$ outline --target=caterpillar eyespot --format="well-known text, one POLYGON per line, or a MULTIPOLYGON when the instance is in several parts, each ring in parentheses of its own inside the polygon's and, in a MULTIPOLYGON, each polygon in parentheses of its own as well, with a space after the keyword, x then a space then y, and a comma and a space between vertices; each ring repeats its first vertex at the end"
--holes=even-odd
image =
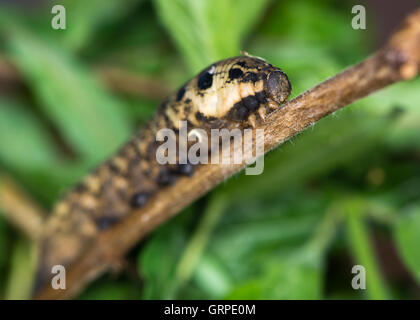
MULTIPOLYGON (((188 137, 195 137, 201 142, 203 138, 199 130, 209 133, 213 129, 244 129, 254 126, 289 98, 292 89, 286 73, 260 58, 246 55, 216 62, 201 72, 194 78, 184 85, 163 103, 152 120, 147 124, 111 158, 86 177, 78 186, 71 190, 58 202, 46 224, 41 240, 36 282, 38 290, 48 284, 52 276, 50 272, 53 265, 62 265, 69 268, 82 255, 85 250, 94 244, 102 233, 107 232, 127 217, 135 210, 143 210, 156 193, 162 189, 175 184, 179 178, 188 179, 195 171, 195 165, 189 164, 163 165, 157 162, 156 155, 159 145, 156 136, 158 131, 165 128, 178 132, 182 121, 187 122, 189 131, 188 137)), ((146 215, 140 219, 149 219, 146 215)))

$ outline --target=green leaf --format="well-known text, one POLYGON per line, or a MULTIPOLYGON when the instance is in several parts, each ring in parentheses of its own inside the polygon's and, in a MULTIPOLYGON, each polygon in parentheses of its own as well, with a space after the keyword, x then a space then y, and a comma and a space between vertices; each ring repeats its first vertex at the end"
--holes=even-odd
POLYGON ((186 243, 186 236, 185 227, 180 224, 178 218, 176 220, 160 228, 148 242, 145 247, 140 253, 138 257, 138 261, 139 273, 145 281, 142 296, 143 299, 174 299, 176 294, 175 281, 175 271, 177 263, 186 243))
POLYGON ((393 123, 393 119, 384 116, 380 117, 371 115, 365 112, 352 110, 351 111, 343 110, 336 116, 331 116, 318 122, 316 126, 308 129, 300 135, 285 143, 277 149, 265 156, 264 172, 257 176, 247 176, 242 174, 235 179, 229 180, 227 184, 223 186, 224 192, 228 192, 232 198, 241 199, 252 196, 259 196, 263 197, 272 194, 276 194, 282 190, 296 186, 314 177, 330 171, 347 163, 352 163, 359 156, 377 144, 382 139, 393 123))
POLYGON ((78 153, 88 157, 89 161, 97 162, 114 151, 124 141, 129 137, 131 129, 128 121, 124 116, 124 105, 108 94, 72 56, 53 45, 14 25, 13 30, 9 35, 9 52, 23 74, 27 79, 30 86, 44 111, 78 153))
MULTIPOLYGON (((254 218, 244 216, 236 223, 231 223, 221 222, 224 228, 219 229, 210 243, 212 249, 225 263, 237 278, 248 273, 253 266, 244 262, 251 260, 256 264, 255 257, 263 259, 260 255, 267 255, 271 252, 298 243, 307 237, 316 226, 317 215, 306 215, 301 212, 292 214, 293 210, 289 207, 287 217, 283 210, 287 210, 287 208, 280 208, 272 209, 277 211, 277 217, 273 217, 267 216, 267 207, 261 206, 258 211, 254 211, 254 218)), ((236 209, 235 213, 238 217, 245 212, 236 209)))
POLYGON ((127 0, 123 2, 116 0, 91 0, 87 1, 83 0, 68 0, 61 4, 66 8, 66 15, 67 19, 66 24, 66 30, 62 34, 65 43, 73 50, 77 50, 89 44, 94 38, 94 36, 99 29, 107 25, 120 19, 129 13, 137 5, 145 0, 127 0))
POLYGON ((0 100, 0 162, 5 165, 10 169, 22 172, 26 172, 36 170, 47 170, 57 163, 58 154, 51 138, 46 130, 42 126, 36 117, 16 103, 8 100, 0 100))
MULTIPOLYGON (((261 266, 256 276, 252 276, 242 280, 230 293, 226 299, 320 299, 322 296, 323 276, 325 269, 324 262, 327 250, 336 233, 341 220, 334 207, 330 205, 325 211, 324 217, 320 223, 313 223, 314 229, 311 237, 307 240, 305 245, 295 246, 291 243, 283 245, 283 251, 278 251, 282 246, 275 243, 271 243, 271 248, 263 250, 259 249, 260 253, 253 258, 247 257, 243 259, 244 263, 254 260, 261 266)), ((296 219, 296 225, 300 221, 296 219)))
POLYGON ((141 296, 141 291, 135 283, 131 283, 126 281, 115 281, 115 279, 101 279, 96 281, 87 288, 78 298, 80 300, 130 300, 137 299, 141 296))
MULTIPOLYGON (((336 5, 332 6, 330 1, 302 1, 284 0, 282 1, 277 1, 264 20, 261 28, 263 33, 271 36, 275 35, 289 38, 313 47, 322 44, 331 51, 336 53, 335 56, 339 56, 352 63, 362 58, 367 54, 368 49, 368 45, 371 41, 371 33, 362 33, 356 32, 348 26, 347 20, 350 16, 350 6, 343 4, 344 10, 338 10, 336 5)), ((312 62, 317 61, 316 59, 311 59, 312 62)))
MULTIPOLYGON (((271 269, 268 265, 274 260, 278 262, 291 257, 290 252, 303 252, 312 235, 318 227, 318 222, 324 211, 324 199, 306 193, 301 190, 290 190, 290 192, 284 192, 269 200, 261 201, 257 199, 249 199, 243 206, 235 205, 228 208, 208 242, 208 246, 194 273, 194 284, 200 288, 206 296, 218 299, 224 298, 243 284, 254 281, 257 276, 259 283, 267 282, 267 287, 272 279, 265 279, 271 269), (307 201, 300 201, 303 197, 307 201)), ((313 255, 322 255, 325 250, 325 241, 317 241, 318 246, 311 245, 313 255)), ((269 289, 267 288, 265 297, 269 298, 269 289)), ((332 234, 323 228, 323 234, 332 234)), ((246 297, 252 299, 253 295, 246 297)))
POLYGON ((268 262, 261 276, 250 280, 240 285, 231 292, 226 298, 229 299, 320 299, 322 296, 322 279, 323 281, 321 261, 319 256, 307 254, 303 251, 299 254, 288 257, 275 258, 268 262))
POLYGON ((218 60, 233 56, 238 55, 241 49, 241 42, 246 34, 255 23, 261 14, 269 0, 258 1, 250 0, 155 0, 156 8, 160 18, 170 34, 174 39, 192 73, 196 73, 205 66, 210 64, 218 60))
POLYGON ((7 270, 10 258, 10 251, 11 241, 8 230, 8 226, 1 211, 0 211, 0 299, 3 299, 4 289, 5 291, 5 286, 7 278, 7 270))
POLYGON ((210 254, 205 254, 201 259, 195 271, 193 278, 194 282, 206 295, 206 297, 217 299, 226 296, 226 294, 232 290, 233 280, 231 275, 225 266, 223 262, 214 255, 210 254))
POLYGON ((258 38, 250 45, 250 52, 265 59, 274 65, 282 69, 287 74, 292 85, 292 97, 296 96, 337 73, 341 71, 343 67, 337 60, 337 57, 330 52, 326 47, 318 44, 310 45, 305 42, 299 42, 295 39, 282 39, 258 38))
POLYGON ((15 243, 15 244, 11 258, 11 266, 9 271, 8 280, 6 291, 6 299, 30 299, 35 270, 35 256, 34 245, 26 239, 20 238, 15 243))
POLYGON ((209 296, 213 298, 244 299, 299 299, 308 298, 315 299, 321 297, 322 277, 324 270, 324 257, 336 233, 341 220, 334 209, 329 209, 332 196, 326 197, 327 191, 323 190, 318 194, 310 194, 301 189, 283 192, 275 197, 262 201, 248 199, 242 206, 236 205, 229 208, 229 214, 224 215, 212 237, 209 241, 208 250, 198 265, 195 272, 194 283, 209 296), (206 281, 206 275, 213 279, 206 281))
POLYGON ((383 278, 379 265, 375 256, 375 252, 372 246, 369 236, 369 232, 363 215, 367 209, 365 201, 356 197, 343 201, 342 207, 346 208, 347 216, 347 222, 348 240, 352 254, 356 263, 363 266, 366 271, 366 292, 369 298, 381 300, 390 298, 388 289, 386 283, 383 278))
POLYGON ((420 243, 420 205, 416 205, 402 212, 397 222, 394 227, 394 236, 398 250, 404 263, 416 278, 418 283, 420 283, 420 249, 419 251, 420 243))
POLYGON ((87 171, 88 163, 77 163, 71 162, 67 159, 57 150, 56 146, 49 133, 38 119, 30 110, 13 101, 9 100, 0 99, 0 164, 9 172, 15 174, 20 181, 41 201, 45 204, 50 205, 63 190, 76 182, 87 171))
MULTIPOLYGON (((260 278, 255 278, 240 284, 231 290, 225 297, 226 300, 261 300, 263 293, 263 285, 260 278)), ((267 299, 272 299, 271 297, 267 299)))
POLYGON ((420 143, 419 134, 420 136, 420 130, 418 125, 420 121, 420 111, 418 107, 418 88, 420 84, 420 79, 416 79, 411 81, 398 83, 390 87, 384 89, 367 98, 366 101, 370 111, 383 115, 395 110, 401 111, 398 118, 395 119, 395 124, 390 132, 387 133, 384 137, 387 143, 389 143, 392 148, 399 150, 412 146, 419 147, 420 143))

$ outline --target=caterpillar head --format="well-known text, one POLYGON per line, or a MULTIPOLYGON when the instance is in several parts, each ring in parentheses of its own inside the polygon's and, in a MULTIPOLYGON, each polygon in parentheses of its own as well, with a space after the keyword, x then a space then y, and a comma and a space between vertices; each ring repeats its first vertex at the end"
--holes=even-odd
POLYGON ((279 69, 269 72, 267 76, 264 80, 264 89, 265 93, 269 100, 273 101, 279 105, 286 101, 289 96, 291 92, 291 85, 287 76, 282 70, 279 69))
POLYGON ((205 69, 178 92, 178 98, 182 95, 184 101, 190 102, 193 109, 194 119, 188 119, 197 124, 205 121, 219 123, 229 121, 245 125, 249 124, 254 126, 257 120, 263 120, 266 114, 279 107, 279 105, 286 101, 291 92, 291 85, 286 74, 281 70, 273 66, 262 59, 249 56, 241 56, 217 62, 205 69))

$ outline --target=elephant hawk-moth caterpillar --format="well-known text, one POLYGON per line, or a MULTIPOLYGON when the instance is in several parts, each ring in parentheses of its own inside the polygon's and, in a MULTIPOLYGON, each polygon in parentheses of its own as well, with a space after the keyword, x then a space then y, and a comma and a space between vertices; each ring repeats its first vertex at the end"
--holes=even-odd
POLYGON ((200 129, 207 131, 217 128, 242 129, 255 127, 256 123, 264 120, 266 115, 278 108, 280 104, 286 101, 291 92, 291 86, 287 76, 284 72, 260 58, 245 55, 216 62, 205 69, 162 103, 155 116, 128 141, 115 155, 98 167, 58 201, 43 230, 40 240, 35 292, 47 285, 52 279, 51 269, 55 265, 62 265, 69 269, 99 235, 111 229, 136 209, 142 208, 159 190, 175 183, 180 176, 188 177, 194 174, 195 166, 189 163, 161 165, 157 162, 156 153, 160 144, 156 139, 157 132, 162 128, 169 128, 179 133, 179 121, 186 121, 189 130, 200 129))

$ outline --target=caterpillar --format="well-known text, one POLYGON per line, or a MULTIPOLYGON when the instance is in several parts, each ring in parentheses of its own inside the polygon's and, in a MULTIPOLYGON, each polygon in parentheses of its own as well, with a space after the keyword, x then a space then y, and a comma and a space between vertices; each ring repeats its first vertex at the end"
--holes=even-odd
POLYGON ((136 209, 142 208, 162 188, 175 184, 179 177, 188 177, 193 175, 197 166, 187 162, 164 165, 158 163, 156 156, 160 143, 155 137, 161 128, 168 128, 179 134, 180 121, 186 121, 189 130, 202 129, 207 132, 216 128, 239 129, 253 128, 269 114, 287 100, 291 92, 291 85, 287 76, 283 71, 260 58, 244 55, 213 63, 184 85, 160 105, 155 116, 126 143, 122 146, 116 154, 98 167, 58 201, 45 225, 40 239, 35 287, 35 293, 51 281, 51 268, 55 265, 70 267, 85 250, 94 242, 98 235, 111 229, 136 209))

